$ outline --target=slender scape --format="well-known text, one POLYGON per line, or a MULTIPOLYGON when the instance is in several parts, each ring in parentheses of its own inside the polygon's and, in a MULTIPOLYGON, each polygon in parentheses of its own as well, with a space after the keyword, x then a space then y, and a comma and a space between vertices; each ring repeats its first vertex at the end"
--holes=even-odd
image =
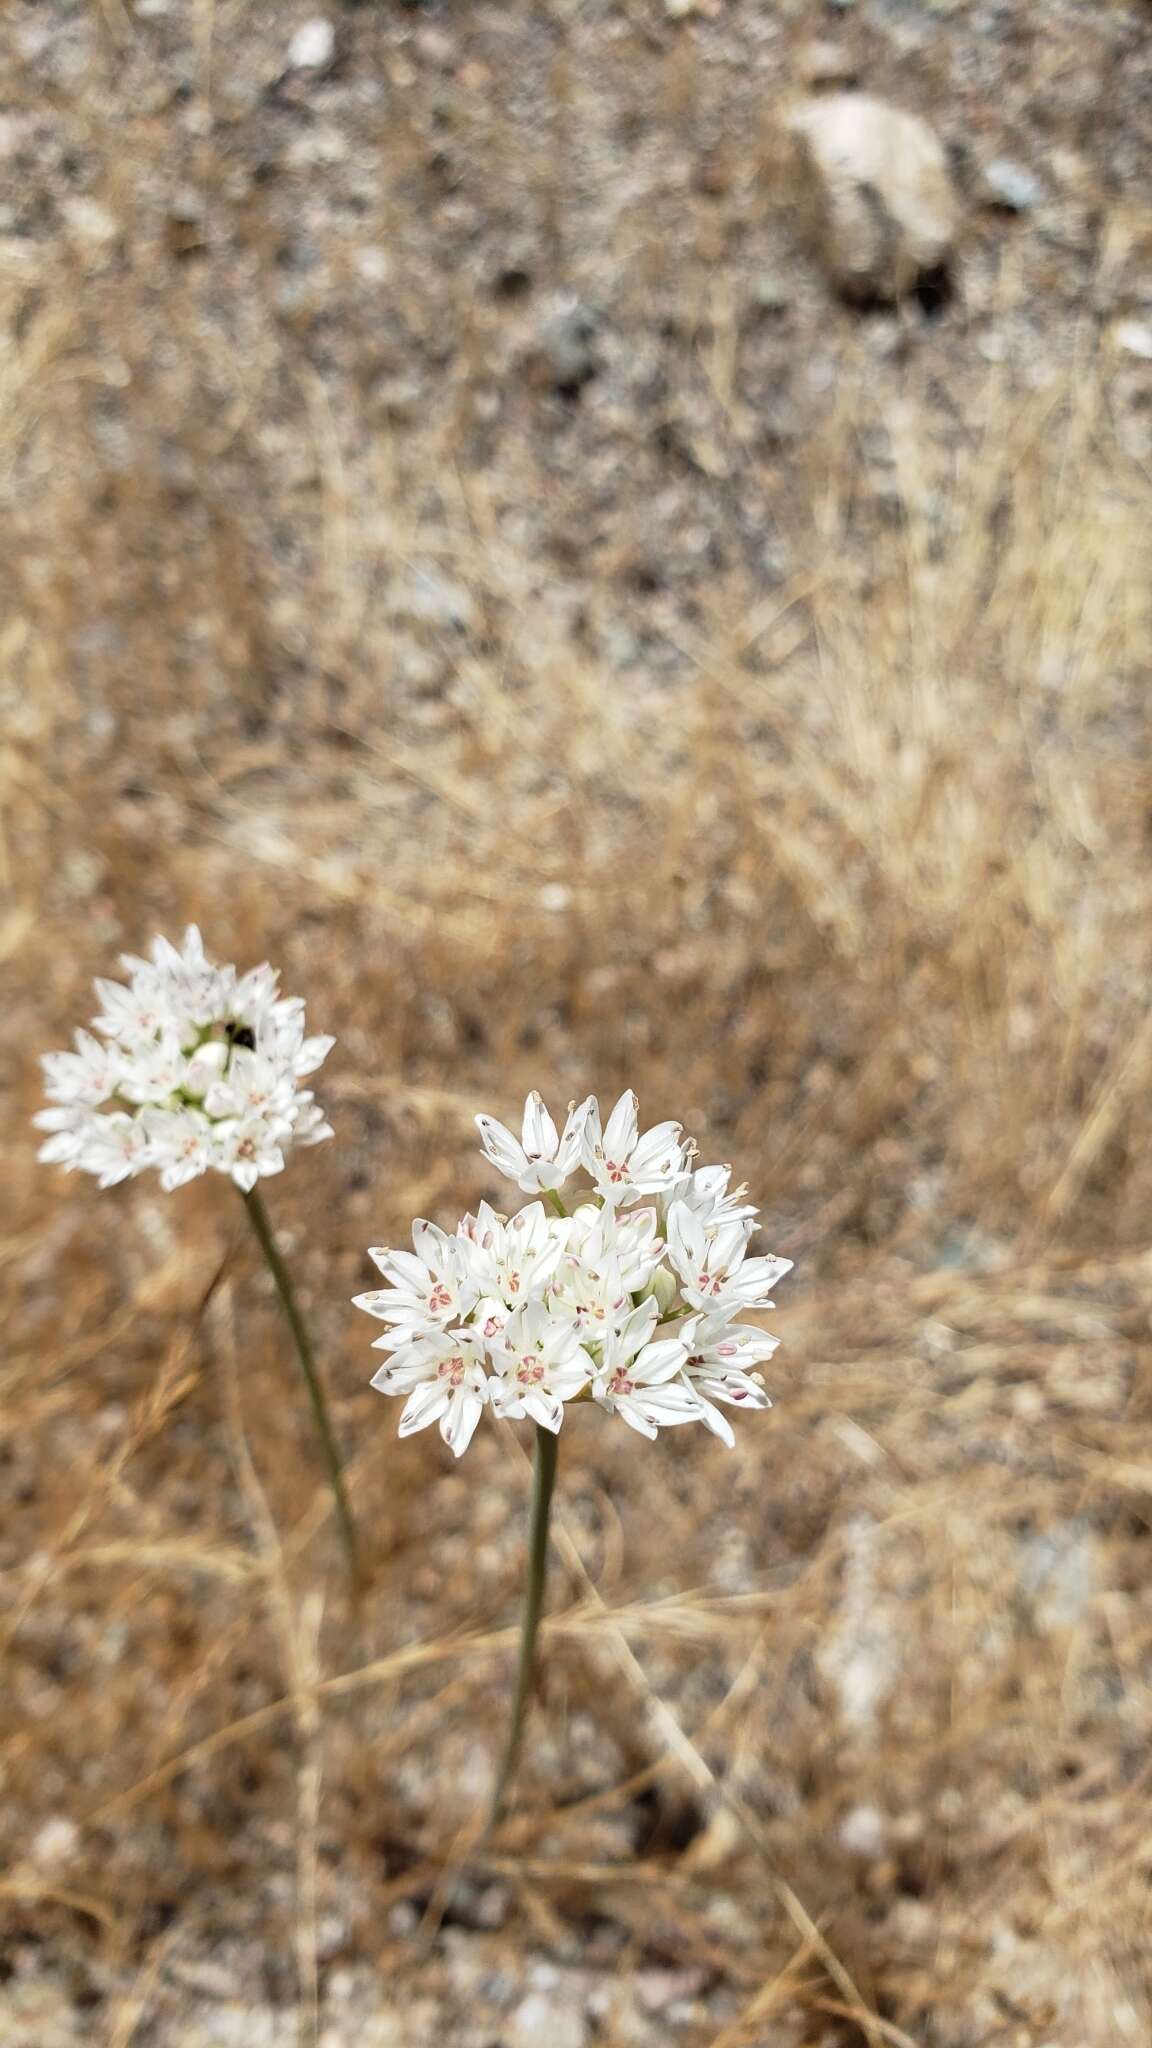
POLYGON ((310 1399, 315 1425, 327 1467, 349 1570, 355 1580, 359 1574, 359 1556, 357 1534, 346 1491, 341 1462, 319 1371, 286 1265, 276 1245, 267 1210, 256 1187, 240 1191, 248 1216, 273 1280, 283 1313, 290 1329, 310 1399))
POLYGON ((500 1820, 519 1759, 535 1667, 535 1648, 543 1606, 547 1566, 550 1512, 558 1459, 558 1437, 538 1424, 535 1433, 532 1496, 529 1529, 529 1551, 522 1617, 516 1684, 507 1739, 493 1797, 490 1826, 500 1820))

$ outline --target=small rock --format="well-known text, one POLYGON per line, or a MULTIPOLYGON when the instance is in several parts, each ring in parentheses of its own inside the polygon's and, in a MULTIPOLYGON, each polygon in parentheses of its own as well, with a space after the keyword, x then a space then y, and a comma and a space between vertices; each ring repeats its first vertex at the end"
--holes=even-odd
POLYGON ((404 608, 407 616, 445 631, 465 631, 473 622, 475 614, 474 602, 466 589, 431 565, 417 563, 412 565, 408 576, 404 608))
POLYGON ((594 310, 582 300, 567 294, 554 301, 541 320, 537 330, 538 356, 554 388, 563 395, 574 396, 597 374, 599 366, 597 342, 599 323, 594 310))
POLYGON ((861 1805, 850 1810, 842 1822, 839 1831, 840 1842, 849 1853, 862 1859, 875 1860, 881 1855, 886 1845, 887 1833, 883 1816, 875 1806, 861 1805))
POLYGON ((1113 340, 1126 353, 1144 360, 1152 360, 1152 323, 1129 319, 1118 322, 1112 329, 1113 340))
POLYGON ((758 310, 766 314, 774 314, 787 310, 792 303, 792 295, 786 283, 776 273, 762 273, 753 283, 751 295, 753 303, 758 310))
POLYGON ((46 1820, 36 1834, 30 1846, 32 1860, 42 1866, 57 1866, 73 1861, 79 1848, 79 1831, 75 1823, 65 1816, 59 1815, 46 1820))
POLYGON ((444 71, 452 71, 458 62, 459 52, 456 40, 442 28, 430 24, 420 28, 414 38, 414 47, 417 53, 427 64, 444 71))
POLYGON ((318 15, 304 22, 293 35, 288 50, 287 61, 289 69, 319 72, 327 69, 333 60, 335 52, 335 31, 331 21, 318 15))
POLYGON ((1050 1529, 1032 1533, 1021 1540, 1018 1566, 1020 1586, 1030 1603, 1034 1619, 1044 1633, 1056 1633, 1075 1627, 1085 1616, 1099 1583, 1096 1542, 1093 1531, 1079 1519, 1070 1519, 1050 1529))
POLYGON ((85 195, 73 195, 62 201, 61 209, 68 226, 80 241, 94 248, 104 248, 115 239, 119 231, 116 219, 100 202, 85 195))
POLYGON ((678 2003, 696 1996, 707 1981, 707 1972, 698 1965, 689 1965, 679 1969, 665 1969, 651 1968, 636 1972, 633 1982, 639 2004, 644 2011, 653 2015, 666 2014, 678 2003))
POLYGON ((1026 213, 1040 204, 1044 195, 1040 181, 1027 167, 1009 159, 996 159, 984 166, 980 176, 980 191, 985 203, 1000 210, 1015 213, 1026 213))
POLYGON ((570 2007, 566 2010, 558 2007, 555 1996, 535 1991, 524 1999, 512 2019, 508 2040, 516 2048, 560 2048, 583 2048, 587 2038, 587 2028, 583 2015, 570 2007))
POLYGON ((670 18, 675 20, 684 19, 696 11, 697 0, 664 0, 665 11, 670 18))
POLYGON ((566 911, 571 903, 571 891, 564 883, 552 882, 542 886, 538 893, 537 900, 540 907, 549 913, 558 913, 566 911))
POLYGON ((924 120, 867 94, 837 93, 808 101, 791 116, 801 171, 807 179, 822 257, 835 284, 849 299, 894 302, 927 276, 947 270, 957 229, 956 196, 943 144, 924 120))
POLYGON ((391 257, 386 249, 376 244, 363 245, 355 250, 352 257, 354 268, 363 282, 373 286, 388 282, 392 269, 391 257))
POLYGON ((838 44, 830 40, 820 38, 807 43, 799 53, 798 68, 800 77, 811 87, 853 84, 858 74, 857 67, 838 44))

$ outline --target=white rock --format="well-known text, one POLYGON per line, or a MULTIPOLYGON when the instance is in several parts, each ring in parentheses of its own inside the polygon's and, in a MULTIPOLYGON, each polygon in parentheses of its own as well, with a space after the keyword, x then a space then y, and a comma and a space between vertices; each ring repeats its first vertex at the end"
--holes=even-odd
POLYGON ((514 2048, 545 2048, 584 2048, 587 2038, 587 2027, 583 2016, 578 2010, 558 2006, 554 1995, 533 1991, 521 2004, 512 2019, 509 2039, 514 2048))
POLYGON ((289 46, 287 61, 290 69, 320 71, 326 69, 332 61, 335 51, 335 32, 331 21, 324 17, 316 16, 304 22, 293 36, 289 46))
POLYGON ((407 616, 446 631, 466 631, 474 621, 475 606, 469 593, 463 586, 431 564, 418 561, 411 564, 407 575, 404 608, 407 616))
POLYGON ((869 1805, 860 1805, 847 1812, 839 1829, 839 1841, 850 1854, 869 1860, 877 1859, 884 1850, 887 1834, 884 1817, 876 1807, 869 1805))
POLYGON ((1129 319, 1118 322, 1112 330, 1113 337, 1118 346, 1127 353, 1143 360, 1152 360, 1152 323, 1129 319))
POLYGON ((1025 1537, 1020 1544, 1019 1573, 1021 1587, 1031 1604, 1033 1616, 1039 1627, 1048 1634, 1073 1628, 1084 1620, 1099 1584, 1098 1556, 1095 1535, 1082 1521, 1071 1519, 1025 1537))
POLYGON ((836 285, 850 298, 895 300, 914 287, 919 277, 946 266, 953 249, 957 226, 957 201, 946 153, 936 133, 920 118, 867 94, 839 93, 808 100, 792 114, 789 125, 796 140, 799 168, 807 183, 823 259, 836 285))
POLYGON ((74 1860, 79 1847, 79 1831, 75 1823, 65 1816, 57 1815, 45 1821, 30 1844, 33 1861, 42 1866, 60 1865, 74 1860))
POLYGON ((104 247, 115 239, 119 231, 117 221, 110 211, 99 202, 85 195, 74 195, 62 201, 61 210, 68 225, 79 240, 93 247, 104 247))
POLYGON ((981 181, 984 196, 990 204, 1011 212, 1028 212, 1040 204, 1044 195, 1039 179, 1027 167, 1009 159, 998 158, 988 163, 983 170, 981 181))

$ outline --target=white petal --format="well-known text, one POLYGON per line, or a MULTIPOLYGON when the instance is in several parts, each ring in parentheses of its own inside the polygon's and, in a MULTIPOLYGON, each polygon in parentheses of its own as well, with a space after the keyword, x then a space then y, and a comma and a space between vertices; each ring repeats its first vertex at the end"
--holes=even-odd
POLYGON ((638 1103, 634 1091, 628 1089, 618 1100, 611 1113, 603 1137, 603 1149, 607 1158, 617 1161, 627 1160, 637 1141, 638 1123, 638 1103))
POLYGON ((557 1397, 547 1395, 541 1389, 525 1393, 523 1404, 524 1409, 528 1416, 553 1434, 558 1434, 563 1420, 563 1404, 557 1397))
POLYGON ((462 1387, 455 1394, 441 1420, 440 1427, 442 1438, 458 1459, 465 1451, 474 1433, 484 1406, 483 1396, 472 1388, 462 1387))
POLYGON ((683 1343, 677 1339, 665 1339, 648 1345, 640 1351, 629 1371, 629 1376, 646 1386, 657 1386, 671 1379, 685 1364, 687 1356, 683 1343))
POLYGON ((625 1398, 616 1403, 614 1412, 635 1431, 650 1440, 656 1440, 658 1433, 656 1426, 632 1403, 625 1398))
POLYGON ((701 1419, 712 1434, 717 1437, 731 1449, 735 1448, 735 1435, 721 1411, 710 1402, 701 1401, 701 1419))
POLYGON ((401 1415, 398 1434, 405 1437, 429 1425, 444 1413, 449 1404, 449 1393, 441 1381, 433 1380, 416 1388, 409 1398, 401 1415))
POLYGON ((527 1164, 523 1149, 508 1128, 487 1115, 477 1115, 475 1121, 480 1131, 484 1156, 501 1172, 516 1180, 527 1164))
POLYGON ((555 1159, 559 1141, 557 1127, 538 1092, 534 1091, 525 1100, 522 1129, 522 1146, 528 1159, 555 1159))

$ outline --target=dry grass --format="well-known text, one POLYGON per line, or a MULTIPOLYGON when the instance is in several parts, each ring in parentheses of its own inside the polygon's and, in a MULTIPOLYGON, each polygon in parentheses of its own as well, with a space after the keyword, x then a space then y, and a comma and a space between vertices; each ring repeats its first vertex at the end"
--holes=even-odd
MULTIPOLYGON (((833 405, 781 485, 793 574, 775 589, 731 563, 679 606, 644 601, 674 665, 612 676, 507 513, 542 490, 531 431, 491 470, 473 459, 466 370, 402 430, 381 422, 352 374, 321 374, 254 284, 212 325, 209 278, 177 268, 169 294, 48 246, 6 282, 17 340, 3 366, 6 615, 0 628, 3 1128, 10 1200, 0 1262, 3 1327, 3 1789, 13 1852, 0 1892, 6 1946, 118 2048, 177 2042, 213 1958, 244 1999, 278 2001, 316 2038, 330 1963, 368 1963, 395 2013, 450 1994, 444 1921, 514 1979, 542 1951, 615 1987, 603 2038, 622 2041, 636 1973, 685 1972, 689 2044, 1109 2044, 1148 2038, 1150 1317, 1152 1172, 1141 1113, 1152 1072, 1147 475, 1118 437, 1108 365, 1076 361, 1039 393, 972 365, 945 432, 930 347, 884 373, 845 323, 833 405), (429 1442, 398 1448, 351 1310, 365 1246, 485 1192, 469 1119, 538 1085, 563 1099, 632 1080, 653 1116, 677 1112, 764 1197, 771 1245, 794 1255, 776 1412, 734 1454, 674 1442, 642 1462, 586 1416, 567 1435, 546 1693, 520 1811, 459 1876, 492 1755, 511 1651, 524 1463, 510 1435, 487 1432, 457 1472, 429 1442), (271 1191, 299 1255, 373 1552, 370 1595, 350 1613, 284 1342, 225 1189, 101 1194, 35 1167, 36 1057, 86 1014, 86 984, 116 950, 195 915, 223 957, 274 957, 341 1042, 325 1091, 340 1137, 271 1191), (435 569, 468 598, 460 628, 413 615, 410 590, 435 569), (43 1823, 64 1816, 80 1833, 55 1859, 43 1823), (883 496, 862 451, 882 435, 889 455, 883 496)), ((756 460, 722 293, 693 359, 732 465, 756 460)), ((148 244, 127 190, 110 198, 129 246, 148 244)), ((56 2041, 49 2005, 15 2039, 56 2041)))

